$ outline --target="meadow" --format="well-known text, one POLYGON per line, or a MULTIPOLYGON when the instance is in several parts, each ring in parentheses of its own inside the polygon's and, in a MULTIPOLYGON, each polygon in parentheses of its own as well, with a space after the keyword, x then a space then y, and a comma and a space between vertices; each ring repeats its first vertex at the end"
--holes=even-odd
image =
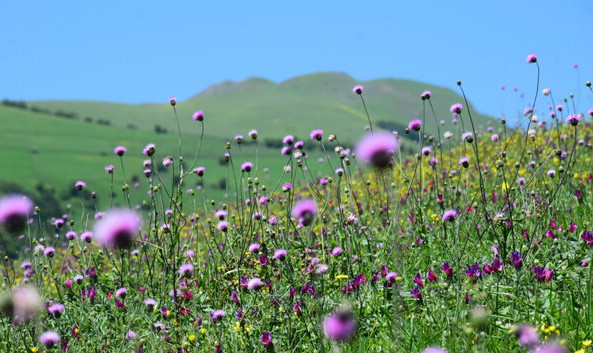
MULTIPOLYGON (((298 132, 285 136, 277 148, 258 147, 266 129, 246 131, 240 140, 227 135, 228 127, 200 137, 201 127, 207 127, 208 115, 177 114, 178 104, 173 98, 166 107, 180 130, 157 136, 146 130, 118 130, 122 142, 97 157, 97 151, 105 150, 101 136, 114 133, 114 127, 95 126, 97 139, 77 138, 65 124, 82 124, 48 116, 37 133, 49 146, 65 140, 77 150, 60 169, 38 171, 67 179, 74 195, 65 214, 44 214, 36 199, 13 194, 0 197, 0 235, 21 245, 17 258, 4 257, 0 324, 0 352, 390 352, 579 352, 590 352, 593 345, 593 232, 591 228, 593 110, 577 111, 573 97, 555 97, 552 89, 539 86, 540 65, 532 54, 525 67, 534 74, 534 97, 520 114, 518 126, 508 127, 507 118, 477 120, 459 81, 459 100, 434 105, 439 93, 417 88, 418 117, 410 117, 398 131, 381 130, 373 113, 373 92, 347 80, 339 89, 358 101, 358 133, 341 137, 339 127, 302 119, 298 132), (213 186, 204 180, 214 175, 226 181, 220 198, 210 197, 213 186), (95 168, 98 163, 115 167, 97 171, 97 178, 81 178, 82 168, 95 168), (134 196, 130 170, 142 170, 138 188, 143 196, 134 196), (275 163, 283 165, 271 176, 263 169, 275 163), (203 143, 210 146, 220 142, 221 150, 199 147, 203 143), (97 199, 88 197, 89 185, 98 193, 97 199)), ((53 161, 59 151, 48 148, 31 153, 22 148, 22 141, 33 132, 18 124, 18 110, 9 112, 16 122, 6 125, 14 139, 3 143, 21 146, 22 164, 34 159, 53 161)), ((22 175, 22 183, 35 182, 22 175)))

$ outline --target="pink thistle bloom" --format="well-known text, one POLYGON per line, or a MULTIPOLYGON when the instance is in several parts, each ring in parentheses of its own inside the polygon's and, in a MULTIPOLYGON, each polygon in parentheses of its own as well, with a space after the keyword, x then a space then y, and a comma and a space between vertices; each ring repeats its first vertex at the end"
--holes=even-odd
POLYGON ((54 304, 48 307, 47 309, 50 314, 54 316, 58 317, 62 314, 64 310, 64 306, 62 304, 58 303, 54 303, 54 304))
POLYGON ((284 144, 288 145, 292 145, 292 144, 294 141, 294 136, 290 135, 288 135, 284 137, 283 142, 284 144))
POLYGON ((432 148, 430 147, 424 147, 423 149, 422 147, 421 153, 425 156, 427 156, 431 154, 432 152, 432 148))
POLYGON ((427 91, 422 92, 421 97, 422 100, 426 100, 431 98, 431 91, 425 90, 427 91))
POLYGON ((536 63, 537 61, 537 55, 533 53, 532 53, 527 56, 526 61, 528 63, 536 63))
POLYGON ((421 127, 421 121, 417 119, 413 119, 415 120, 411 120, 408 125, 408 129, 414 131, 419 131, 421 127))
POLYGON ((137 336, 135 332, 131 330, 129 330, 126 334, 125 338, 128 340, 135 340, 137 336))
POLYGON ((68 231, 65 236, 69 240, 75 240, 76 238, 76 232, 72 231, 68 231))
POLYGON ((551 169, 547 171, 547 175, 551 178, 554 178, 556 174, 556 171, 553 169, 551 169))
POLYGON ((84 190, 83 189, 86 185, 84 181, 77 181, 75 184, 75 188, 80 191, 84 190))
POLYGON ((243 163, 242 163, 241 167, 241 171, 244 172, 250 172, 254 166, 252 162, 248 161, 247 161, 243 163))
POLYGON ((254 140, 256 140, 258 136, 258 134, 257 130, 253 129, 248 132, 248 136, 249 136, 254 140))
POLYGON ((300 221, 298 222, 306 226, 311 224, 317 212, 317 207, 316 202, 310 199, 306 199, 301 201, 296 204, 292 210, 292 215, 300 221))
POLYGON ((459 160, 458 164, 462 165, 464 168, 468 168, 469 166, 470 158, 468 157, 461 157, 459 160))
POLYGON ((241 144, 243 141, 243 136, 239 134, 235 136, 235 139, 237 144, 241 144))
POLYGON ((118 146, 116 147, 115 147, 113 152, 117 155, 117 156, 122 157, 127 151, 126 147, 122 146, 118 146))
POLYGON ((171 97, 170 99, 169 97, 169 102, 171 106, 175 106, 176 104, 176 97, 171 97))
POLYGON ((223 210, 217 210, 215 213, 215 217, 219 219, 220 220, 224 220, 226 218, 227 214, 227 212, 223 210))
POLYGON ((571 114, 566 118, 566 122, 571 125, 573 126, 577 126, 581 120, 581 118, 576 114, 571 114))
POLYGON ((193 113, 192 117, 194 121, 203 121, 204 117, 204 115, 203 111, 195 111, 197 112, 193 113))
POLYGON ((170 157, 165 157, 162 162, 162 163, 164 167, 168 167, 172 165, 173 163, 173 159, 170 157))
POLYGON ((331 250, 330 255, 331 256, 337 256, 341 255, 343 251, 342 250, 340 247, 335 247, 331 250))
POLYGON ((321 141, 323 136, 323 131, 321 130, 313 130, 310 135, 310 138, 313 140, 321 141))
POLYGON ((125 287, 117 290, 115 294, 116 298, 125 298, 125 297, 127 293, 127 289, 125 287))
POLYGON ((105 167, 105 171, 109 174, 113 174, 114 170, 115 170, 115 166, 111 165, 109 165, 105 167))
POLYGON ((93 237, 93 233, 91 232, 85 232, 81 234, 81 240, 85 242, 89 243, 91 242, 93 237))
POLYGON ((261 246, 257 243, 254 243, 250 245, 248 249, 249 252, 254 253, 258 251, 259 251, 260 247, 261 246))
POLYGON ((356 94, 361 95, 364 89, 365 88, 361 85, 355 85, 352 90, 352 92, 356 94))
POLYGON ((525 347, 533 347, 539 343, 539 335, 537 331, 531 326, 524 325, 519 328, 516 333, 519 341, 519 345, 525 347))
POLYGON ((398 149, 398 142, 392 134, 381 132, 367 135, 360 141, 356 147, 356 156, 360 158, 363 162, 371 164, 377 168, 387 168, 393 164, 392 157, 398 149))
POLYGON ((499 136, 497 134, 493 134, 491 137, 491 141, 494 142, 498 142, 499 140, 499 136))
POLYGON ((463 108, 462 104, 458 103, 454 104, 450 107, 450 112, 454 114, 460 114, 463 108))
POLYGON ((211 311, 210 315, 214 323, 222 319, 226 314, 226 312, 222 310, 216 310, 212 312, 211 311))
POLYGON ((188 277, 191 276, 194 266, 191 264, 188 263, 181 265, 178 271, 180 275, 188 277))
POLYGON ((33 203, 26 197, 19 195, 12 195, 0 199, 0 224, 4 226, 9 232, 17 232, 22 231, 25 227, 29 214, 31 214, 33 210, 33 203))
POLYGON ((143 148, 142 153, 150 157, 151 156, 156 152, 156 148, 155 144, 151 144, 153 143, 147 145, 143 148))
POLYGON ((326 317, 323 322, 323 327, 324 335, 329 339, 333 341, 340 342, 347 341, 352 338, 356 330, 356 322, 354 321, 352 311, 349 309, 339 309, 337 312, 326 317))
POLYGON ((298 141, 294 144, 294 148, 298 150, 301 150, 304 146, 304 142, 302 141, 298 141))
POLYGON ((457 214, 456 210, 450 209, 451 210, 446 210, 443 215, 443 220, 453 222, 457 216, 457 214))
POLYGON ((134 235, 140 231, 142 223, 140 217, 136 212, 128 210, 114 210, 110 212, 95 225, 94 233, 99 244, 113 249, 120 248, 129 248, 132 244, 134 235))
POLYGON ((60 337, 59 334, 53 331, 46 331, 41 335, 39 339, 40 343, 47 347, 47 348, 51 348, 55 345, 60 341, 60 337))
POLYGON ((247 286, 248 289, 251 290, 256 290, 260 288, 262 284, 262 282, 260 278, 254 278, 250 280, 249 279, 247 286))
POLYGON ((283 260, 286 258, 287 254, 287 250, 283 249, 280 249, 276 250, 273 256, 274 259, 279 260, 283 260))
POLYGON ((224 232, 227 232, 229 227, 229 222, 225 221, 220 221, 217 226, 217 229, 224 232))
POLYGON ((202 166, 198 166, 200 167, 197 167, 194 171, 195 174, 201 177, 204 175, 206 168, 202 166))
POLYGON ((46 247, 44 251, 44 256, 49 257, 53 257, 55 253, 55 248, 51 247, 46 247))
POLYGON ((290 146, 284 146, 281 150, 281 154, 284 155, 290 155, 290 154, 292 150, 290 146))

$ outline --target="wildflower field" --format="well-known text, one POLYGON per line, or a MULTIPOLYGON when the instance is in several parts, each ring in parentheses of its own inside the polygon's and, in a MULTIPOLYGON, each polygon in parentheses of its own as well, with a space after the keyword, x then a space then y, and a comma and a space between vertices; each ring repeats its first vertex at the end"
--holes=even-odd
MULTIPOLYGON (((3 257, 0 305, 0 352, 549 352, 591 352, 593 343, 593 291, 592 162, 593 110, 578 111, 573 96, 555 97, 552 89, 539 87, 540 64, 534 54, 528 56, 526 70, 534 70, 534 96, 514 125, 505 118, 481 127, 476 124, 461 81, 457 83, 464 100, 450 103, 447 117, 436 114, 431 91, 417 92, 423 115, 398 131, 384 131, 374 124, 363 86, 343 87, 357 101, 364 117, 357 145, 344 145, 333 131, 310 125, 310 137, 285 136, 279 149, 284 170, 274 179, 261 177, 267 165, 256 147, 240 150, 246 142, 262 140, 257 130, 245 131, 245 136, 233 136, 220 152, 225 165, 203 167, 201 139, 182 143, 181 119, 203 128, 209 112, 197 110, 192 116, 179 115, 176 99, 170 99, 171 130, 179 132, 165 155, 151 140, 141 152, 114 145, 111 164, 102 169, 105 184, 99 187, 80 180, 71 187, 81 195, 65 215, 45 214, 38 201, 20 194, 0 195, 0 231, 3 254, 7 243, 19 243, 18 255, 3 257), (140 171, 146 180, 142 202, 130 197, 128 158, 137 160, 134 172, 140 171), (212 200, 203 181, 209 172, 226 177, 224 197, 212 200), (84 192, 113 189, 119 196, 95 194, 87 201, 84 192), (306 146, 315 145, 322 160, 310 159, 306 146), (182 149, 192 151, 192 158, 183 157, 182 149)), ((589 81, 586 94, 593 95, 589 81)))

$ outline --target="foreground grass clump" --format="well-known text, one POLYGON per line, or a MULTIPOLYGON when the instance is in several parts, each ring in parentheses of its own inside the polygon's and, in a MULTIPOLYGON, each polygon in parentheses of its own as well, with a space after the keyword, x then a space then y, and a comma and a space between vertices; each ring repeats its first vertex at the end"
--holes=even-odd
MULTIPOLYGON (((400 154, 396 135, 374 130, 370 115, 367 134, 352 152, 335 137, 314 129, 307 143, 286 135, 282 152, 286 157, 285 175, 272 185, 263 185, 258 176, 262 166, 257 154, 239 159, 240 149, 229 143, 225 152, 228 197, 224 202, 208 201, 205 187, 183 190, 186 183, 198 184, 209 170, 200 166, 199 148, 190 164, 169 156, 159 156, 159 147, 149 143, 143 151, 146 159, 140 167, 149 182, 147 203, 135 207, 127 196, 128 205, 119 209, 91 210, 84 206, 54 220, 49 233, 33 200, 8 195, 0 201, 1 237, 16 237, 23 244, 22 260, 4 260, 0 350, 8 352, 66 351, 77 352, 264 352, 268 351, 417 352, 494 352, 525 351, 542 352, 589 351, 593 339, 591 189, 592 128, 589 117, 568 107, 551 106, 552 123, 545 123, 534 116, 535 98, 519 129, 509 129, 505 122, 478 132, 466 104, 451 103, 452 122, 439 124, 438 136, 424 136, 425 119, 440 119, 432 114, 412 121, 403 133, 418 134, 417 155, 400 154), (326 173, 313 175, 303 144, 320 144, 326 156, 320 162, 326 173), (165 181, 157 164, 170 170, 165 181)), ((120 145, 114 149, 113 165, 106 170, 111 181, 126 177, 122 160, 135 153, 120 145)), ((423 106, 431 110, 431 92, 421 94, 423 106)), ((364 87, 356 86, 352 93, 363 98, 364 87)), ((73 186, 82 193, 87 185, 82 181, 73 186)), ((248 138, 257 139, 257 132, 251 131, 248 138)), ((125 197, 130 188, 121 187, 125 197)))

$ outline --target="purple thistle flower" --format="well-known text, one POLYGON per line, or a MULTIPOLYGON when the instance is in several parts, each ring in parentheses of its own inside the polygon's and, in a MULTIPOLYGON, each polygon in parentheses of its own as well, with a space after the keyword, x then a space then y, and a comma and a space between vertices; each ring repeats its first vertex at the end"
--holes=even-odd
POLYGON ((136 233, 140 231, 141 225, 141 221, 140 217, 136 212, 129 210, 114 210, 110 212, 95 225, 94 233, 99 244, 113 249, 120 248, 129 248, 132 244, 133 238, 136 233))
POLYGON ((126 147, 122 146, 118 146, 116 147, 115 147, 113 152, 117 155, 117 156, 122 157, 127 151, 126 147))
POLYGON ((335 313, 328 316, 323 320, 323 330, 326 337, 332 341, 341 342, 347 341, 352 338, 356 330, 356 323, 353 317, 352 311, 348 308, 340 308, 335 313))
POLYGON ((440 348, 436 347, 430 347, 421 351, 420 353, 446 353, 448 352, 440 348))
POLYGON ((292 145, 294 141, 294 136, 290 135, 288 135, 283 138, 283 143, 287 145, 292 145))
POLYGON ((361 95, 364 89, 365 88, 361 85, 355 85, 352 90, 352 92, 356 94, 361 95))
POLYGON ((283 249, 280 249, 276 250, 273 256, 274 259, 279 260, 283 260, 286 258, 287 254, 287 250, 283 249))
POLYGON ((178 271, 180 275, 187 277, 190 277, 194 268, 192 264, 187 263, 182 265, 181 265, 178 271))
POLYGON ((252 253, 258 252, 260 248, 260 245, 258 243, 254 243, 249 246, 248 251, 252 253))
POLYGON ((464 168, 468 168, 469 167, 469 163, 470 159, 469 157, 461 157, 459 160, 458 164, 462 165, 464 168))
POLYGON ((412 131, 419 131, 421 127, 422 123, 420 120, 416 119, 412 120, 411 120, 408 125, 408 129, 412 131))
POLYGON ((81 234, 81 240, 85 242, 89 243, 91 242, 93 237, 93 233, 91 232, 85 232, 81 234))
POLYGON ((311 224, 317 212, 317 206, 315 202, 311 199, 307 199, 298 202, 292 209, 292 215, 299 220, 299 221, 303 226, 307 226, 311 224))
POLYGON ((123 287, 123 288, 118 289, 115 294, 115 297, 118 298, 125 298, 125 297, 127 293, 127 288, 123 287))
POLYGON ((519 341, 519 345, 525 347, 533 347, 539 343, 539 335, 535 328, 527 325, 523 325, 516 331, 517 337, 519 341))
POLYGON ((446 210, 443 214, 443 220, 446 221, 453 222, 457 216, 457 214, 456 210, 450 209, 451 210, 446 210))
POLYGON ((78 181, 75 183, 75 187, 78 191, 82 191, 83 189, 86 185, 84 181, 78 181))
POLYGON ((55 253, 55 248, 51 247, 46 247, 44 251, 44 256, 49 257, 53 257, 55 253))
POLYGON ((460 114, 463 108, 463 106, 459 103, 455 103, 457 104, 453 104, 450 108, 450 112, 454 114, 460 114))
POLYGON ((313 130, 310 135, 310 138, 313 140, 321 141, 323 136, 323 131, 321 130, 313 130))
POLYGON ((576 114, 571 114, 566 118, 566 122, 569 124, 573 126, 577 126, 581 120, 580 116, 576 114))
POLYGON ((203 121, 204 117, 204 115, 203 111, 195 111, 197 112, 193 113, 192 117, 194 121, 203 121))
POLYGON ((216 310, 210 313, 211 318, 213 321, 215 323, 223 318, 226 314, 227 313, 223 310, 216 310))
POLYGON ((250 172, 253 168, 254 166, 252 162, 248 161, 242 163, 241 167, 241 171, 244 172, 250 172))
POLYGON ((247 288, 250 290, 256 290, 260 288, 262 284, 262 282, 260 278, 254 278, 248 281, 247 288))
POLYGON ((227 221, 220 221, 217 226, 217 229, 224 232, 227 232, 229 227, 229 222, 227 221))
POLYGON ((391 166, 393 162, 392 157, 398 149, 398 142, 392 134, 381 132, 367 135, 360 141, 356 147, 356 156, 360 158, 363 162, 372 164, 375 168, 385 168, 391 166))
POLYGON ((537 61, 537 55, 533 53, 529 54, 526 58, 526 62, 529 63, 536 63, 537 61))
POLYGON ((114 170, 115 170, 115 166, 111 165, 109 165, 105 167, 105 171, 109 174, 113 174, 114 170))
POLYGON ((421 97, 422 100, 426 100, 431 98, 431 91, 425 90, 427 91, 422 92, 421 97))
POLYGON ((567 350, 562 346, 555 343, 551 343, 553 344, 548 344, 540 346, 534 349, 531 353, 567 353, 567 350))
POLYGON ((65 237, 69 240, 75 240, 76 238, 76 232, 72 231, 68 231, 65 235, 65 237))
POLYGON ((9 232, 20 232, 25 228, 29 214, 31 214, 33 210, 33 203, 26 197, 19 195, 12 195, 0 199, 0 224, 4 226, 9 232))
POLYGON ((555 177, 556 173, 557 172, 553 169, 551 169, 547 171, 547 173, 548 177, 553 178, 555 177))
POLYGON ((40 343, 47 347, 47 348, 51 348, 55 345, 60 341, 60 337, 59 334, 53 331, 46 331, 41 335, 39 339, 40 343))
POLYGON ((58 303, 55 303, 50 306, 47 309, 50 314, 56 317, 58 317, 62 314, 64 310, 64 306, 62 304, 58 303))
POLYGON ((340 247, 337 246, 333 248, 330 252, 330 256, 337 256, 341 255, 343 251, 342 250, 340 247))

